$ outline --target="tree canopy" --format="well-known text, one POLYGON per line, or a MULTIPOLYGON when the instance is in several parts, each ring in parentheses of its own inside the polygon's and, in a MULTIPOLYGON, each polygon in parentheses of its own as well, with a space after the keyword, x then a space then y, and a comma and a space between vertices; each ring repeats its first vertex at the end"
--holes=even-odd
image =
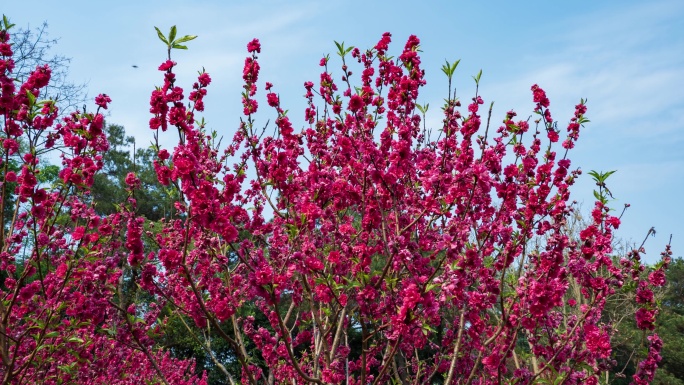
POLYGON ((476 92, 465 104, 454 92, 458 61, 442 66, 448 86, 440 126, 427 127, 428 105, 419 104, 420 89, 425 85, 418 37, 410 36, 401 50, 390 56, 391 33, 384 33, 375 46, 364 50, 336 42, 338 58, 322 57, 319 83, 305 82, 307 106, 301 126, 293 123, 273 83, 260 81, 260 41, 249 41, 243 70, 242 117, 229 146, 220 149, 218 135, 200 119, 211 77, 201 70, 187 93, 177 82, 172 54, 196 36, 179 36, 175 26, 166 34, 156 29, 168 57, 158 68, 164 81, 151 92, 149 126, 156 135, 151 148, 138 148, 120 125, 106 125, 102 113, 112 100, 104 93, 95 97, 95 107, 62 114, 56 101, 44 98, 53 70, 40 62, 24 79, 16 78, 9 20, 4 16, 0 30, 1 204, 13 207, 0 230, 0 376, 3 384, 153 383, 199 385, 208 383, 279 384, 595 384, 619 380, 613 370, 621 361, 635 384, 652 383, 662 352, 668 354, 658 382, 679 377, 679 338, 661 339, 681 331, 681 258, 671 265, 672 286, 663 290, 672 255, 668 245, 657 265, 643 265, 641 247, 615 257, 614 232, 622 222, 610 208, 612 195, 605 182, 613 172, 590 172, 598 187, 589 220, 573 227, 578 214, 570 198, 570 188, 582 171, 572 168, 571 152, 587 119, 587 104, 581 99, 564 128, 553 117, 545 90, 532 85, 533 119, 521 119, 511 110, 497 125, 479 92, 481 73, 475 76, 476 92), (276 116, 273 135, 256 119, 265 107, 276 116), (50 151, 59 151, 61 166, 51 166, 43 160, 50 151), (162 134, 178 139, 172 150, 160 146, 162 134), (628 322, 618 321, 620 307, 634 310, 628 322), (615 340, 615 330, 640 338, 615 340))

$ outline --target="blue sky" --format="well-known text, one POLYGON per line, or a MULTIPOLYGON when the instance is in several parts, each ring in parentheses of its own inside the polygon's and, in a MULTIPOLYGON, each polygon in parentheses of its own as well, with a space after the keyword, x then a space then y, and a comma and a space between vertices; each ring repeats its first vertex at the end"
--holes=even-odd
POLYGON ((180 84, 188 86, 203 66, 214 79, 207 95, 205 117, 209 126, 230 139, 239 122, 241 74, 246 42, 257 36, 262 42, 261 80, 273 82, 296 126, 303 124, 303 82, 319 78, 318 60, 326 53, 335 53, 334 40, 363 48, 371 47, 386 30, 392 33, 395 53, 412 33, 421 39, 423 65, 428 83, 422 93, 422 102, 432 105, 427 122, 440 122, 439 106, 447 90, 440 68, 444 61, 462 60, 455 77, 458 95, 467 100, 475 90, 471 76, 483 69, 480 93, 487 103, 494 101, 494 124, 511 108, 526 117, 532 110, 530 86, 536 82, 548 92, 555 120, 566 123, 580 98, 588 99, 588 123, 571 158, 585 173, 572 194, 588 210, 593 202, 589 170, 618 170, 607 183, 617 200, 612 205, 617 208, 631 203, 617 236, 640 243, 652 225, 658 233, 646 243, 647 261, 655 261, 672 233, 674 256, 682 256, 684 204, 681 197, 684 186, 684 5, 680 0, 630 1, 517 2, 413 1, 233 1, 121 1, 113 2, 71 1, 57 4, 39 1, 28 4, 16 1, 3 5, 2 12, 20 26, 36 26, 47 20, 51 37, 62 38, 53 52, 72 58, 71 81, 88 83, 89 94, 108 93, 113 100, 108 121, 124 125, 128 133, 136 136, 139 147, 150 142, 148 103, 150 91, 162 81, 156 68, 165 56, 165 49, 157 39, 154 25, 166 32, 171 25, 178 25, 179 35, 192 34, 200 36, 189 44, 189 52, 176 52, 180 84))

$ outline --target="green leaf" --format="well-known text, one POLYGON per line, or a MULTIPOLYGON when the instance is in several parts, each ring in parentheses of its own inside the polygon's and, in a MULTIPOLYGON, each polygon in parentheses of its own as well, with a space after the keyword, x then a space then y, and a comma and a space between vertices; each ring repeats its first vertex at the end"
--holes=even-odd
POLYGON ((446 76, 450 76, 450 66, 448 61, 446 61, 446 65, 443 65, 441 68, 441 69, 446 76))
POLYGON ((615 170, 607 172, 598 172, 593 170, 588 173, 594 180, 595 181, 600 184, 603 184, 609 176, 616 172, 618 170, 615 170))
POLYGON ((460 62, 460 59, 453 63, 449 63, 446 59, 445 61, 445 65, 442 66, 442 70, 449 79, 451 79, 455 71, 455 70, 460 62))
POLYGON ((338 49, 338 55, 343 58, 344 58, 344 56, 350 52, 354 47, 352 46, 345 48, 344 46, 344 42, 340 43, 339 43, 336 41, 334 41, 338 49))
POLYGON ((425 290, 426 293, 434 290, 438 288, 440 288, 440 286, 439 284, 431 283, 429 284, 427 284, 425 290))
POLYGON ((458 59, 452 64, 450 70, 452 74, 454 73, 461 60, 462 59, 458 59))
POLYGON ((53 331, 48 333, 43 337, 48 338, 54 338, 59 336, 59 332, 57 331, 53 331))
POLYGON ((424 115, 425 115, 428 110, 429 106, 429 103, 424 105, 416 104, 416 106, 420 112, 424 115))
POLYGON ((175 43, 182 43, 193 40, 197 38, 197 35, 186 35, 182 37, 176 40, 175 39, 175 43))
POLYGON ((170 30, 168 38, 169 42, 173 43, 175 39, 177 33, 177 29, 175 25, 171 27, 170 30))
POLYGON ((482 71, 481 69, 478 74, 475 76, 473 76, 474 81, 475 79, 476 85, 479 85, 480 79, 481 79, 482 71))
POLYGON ((159 29, 159 28, 155 26, 156 27, 154 27, 157 33, 160 40, 166 44, 169 45, 169 43, 165 36, 163 34, 159 29))
POLYGON ((74 362, 68 365, 62 365, 58 366, 59 369, 68 374, 69 374, 73 373, 77 362, 74 362))
POLYGON ((594 197, 598 200, 602 202, 603 202, 604 198, 604 197, 601 196, 598 191, 594 190, 593 193, 594 197))
POLYGON ((12 29, 11 28, 16 25, 9 22, 9 20, 6 15, 3 14, 3 18, 4 28, 6 30, 12 29))
POLYGON ((173 43, 172 48, 177 49, 182 49, 186 50, 188 49, 187 46, 178 44, 174 44, 173 43))
MULTIPOLYGON (((40 351, 46 348, 50 348, 52 350, 53 347, 54 349, 54 345, 50 344, 45 344, 47 345, 40 345, 36 350, 36 351, 40 351)), ((39 358, 39 357, 40 356, 36 357, 39 358)))
POLYGON ((29 105, 32 106, 35 104, 36 100, 36 98, 31 91, 27 89, 26 92, 27 96, 29 100, 29 105))

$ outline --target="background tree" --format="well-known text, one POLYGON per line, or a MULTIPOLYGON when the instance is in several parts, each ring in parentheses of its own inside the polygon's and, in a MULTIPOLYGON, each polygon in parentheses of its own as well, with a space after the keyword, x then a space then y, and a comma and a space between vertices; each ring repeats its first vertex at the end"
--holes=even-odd
POLYGON ((13 57, 15 68, 13 74, 19 82, 23 83, 34 69, 39 66, 48 65, 51 69, 51 82, 41 92, 38 99, 53 99, 59 108, 60 113, 82 108, 87 99, 87 85, 83 83, 77 83, 69 80, 69 66, 72 58, 54 53, 54 47, 59 43, 59 38, 53 38, 49 36, 48 25, 46 21, 36 27, 20 27, 13 31, 13 57))
MULTIPOLYGON (((143 239, 145 254, 159 251, 155 239, 161 229, 160 219, 168 220, 178 215, 173 205, 178 198, 177 189, 159 184, 153 165, 154 153, 153 149, 136 147, 135 137, 127 136, 124 126, 113 124, 105 124, 105 130, 110 148, 102 157, 103 166, 100 173, 95 175, 91 192, 96 211, 101 215, 105 216, 120 212, 130 192, 125 179, 133 172, 139 180, 141 186, 132 195, 136 202, 135 212, 146 219, 144 224, 145 232, 143 239)), ((226 383, 227 374, 239 379, 240 369, 235 356, 225 342, 212 333, 211 328, 201 329, 190 319, 170 306, 166 306, 159 315, 159 319, 163 324, 163 333, 156 338, 157 347, 162 348, 176 358, 193 360, 196 364, 195 371, 200 377, 206 370, 208 383, 215 385, 226 383)), ((123 273, 116 301, 120 303, 120 307, 133 303, 139 308, 144 309, 155 302, 154 297, 140 291, 136 285, 136 280, 142 273, 141 268, 122 264, 123 273)), ((261 324, 266 324, 263 317, 251 310, 250 314, 262 319, 261 324)), ((250 351, 255 352, 252 345, 250 351)))
POLYGON ((684 259, 679 257, 674 260, 667 272, 668 284, 664 292, 661 311, 658 321, 658 332, 662 335, 663 343, 663 349, 661 354, 663 358, 655 379, 654 384, 661 385, 684 385, 684 259))
POLYGON ((179 198, 175 189, 159 184, 153 165, 153 160, 156 155, 152 149, 136 147, 135 137, 127 136, 123 126, 112 124, 106 124, 105 131, 111 148, 102 156, 103 166, 102 172, 95 175, 92 190, 93 198, 97 212, 103 215, 107 215, 117 212, 127 195, 126 188, 127 188, 126 179, 129 173, 134 173, 140 182, 140 189, 136 190, 133 197, 136 201, 136 207, 137 213, 145 217, 148 221, 155 222, 163 218, 172 218, 175 214, 174 202, 179 198))
MULTIPOLYGON (((666 287, 656 293, 657 300, 661 305, 657 323, 657 330, 663 341, 663 348, 661 352, 662 360, 659 364, 653 383, 659 385, 677 385, 684 384, 684 373, 682 369, 684 362, 684 317, 681 311, 684 299, 682 291, 682 281, 684 269, 684 260, 680 257, 673 260, 666 274, 668 283, 666 287)), ((610 318, 616 327, 615 333, 612 338, 613 348, 613 356, 616 362, 610 378, 610 384, 625 385, 632 383, 632 377, 636 372, 639 359, 645 355, 647 342, 644 332, 638 328, 633 315, 637 309, 633 304, 635 292, 627 288, 619 292, 608 304, 606 310, 606 317, 610 318)))

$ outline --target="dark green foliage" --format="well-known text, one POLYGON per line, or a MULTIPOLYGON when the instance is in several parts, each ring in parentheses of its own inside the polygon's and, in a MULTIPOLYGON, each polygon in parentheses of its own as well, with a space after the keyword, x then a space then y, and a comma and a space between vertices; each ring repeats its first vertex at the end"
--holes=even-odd
POLYGON ((658 332, 664 343, 661 355, 663 357, 653 385, 684 385, 684 260, 680 257, 673 260, 667 272, 668 285, 662 303, 662 310, 658 322, 658 332))
POLYGON ((146 148, 135 148, 135 141, 133 137, 127 136, 124 127, 117 125, 107 125, 106 130, 111 149, 103 157, 104 166, 101 172, 95 176, 92 192, 97 211, 104 216, 117 211, 117 207, 124 203, 127 196, 125 180, 127 173, 134 172, 141 182, 142 188, 135 193, 137 212, 151 221, 172 217, 174 210, 173 201, 178 197, 174 189, 161 185, 158 181, 153 165, 153 160, 156 155, 152 149, 146 148))
MULTIPOLYGON (((230 344, 220 336, 218 332, 210 327, 204 330, 197 327, 191 318, 176 311, 171 310, 171 305, 164 309, 163 315, 165 320, 164 332, 160 334, 156 342, 175 357, 184 359, 193 358, 196 362, 196 371, 198 375, 206 371, 209 385, 227 385, 231 382, 226 375, 224 370, 238 383, 241 376, 241 368, 237 358, 230 344), (207 350, 207 345, 211 350, 211 356, 207 350), (223 366, 223 369, 219 367, 216 362, 223 366)), ((240 313, 235 315, 240 319, 250 316, 254 317, 255 328, 263 327, 270 330, 268 321, 261 311, 257 310, 256 305, 252 304, 242 308, 240 313)), ((250 363, 265 368, 261 354, 250 340, 245 340, 245 347, 251 359, 250 363)), ((220 325, 223 332, 231 338, 236 339, 232 322, 228 320, 220 325)))
MULTIPOLYGON (((664 344, 661 353, 662 359, 652 385, 684 385, 684 260, 680 257, 673 260, 666 273, 667 279, 667 285, 660 295, 661 301, 661 310, 658 316, 657 331, 664 344)), ((611 377, 613 385, 626 385, 632 383, 632 376, 636 370, 636 362, 646 354, 646 343, 644 339, 643 332, 637 329, 634 318, 634 309, 614 304, 616 309, 622 312, 624 317, 619 324, 617 333, 613 337, 613 358, 618 362, 611 377), (614 376, 621 371, 624 377, 614 376)))

